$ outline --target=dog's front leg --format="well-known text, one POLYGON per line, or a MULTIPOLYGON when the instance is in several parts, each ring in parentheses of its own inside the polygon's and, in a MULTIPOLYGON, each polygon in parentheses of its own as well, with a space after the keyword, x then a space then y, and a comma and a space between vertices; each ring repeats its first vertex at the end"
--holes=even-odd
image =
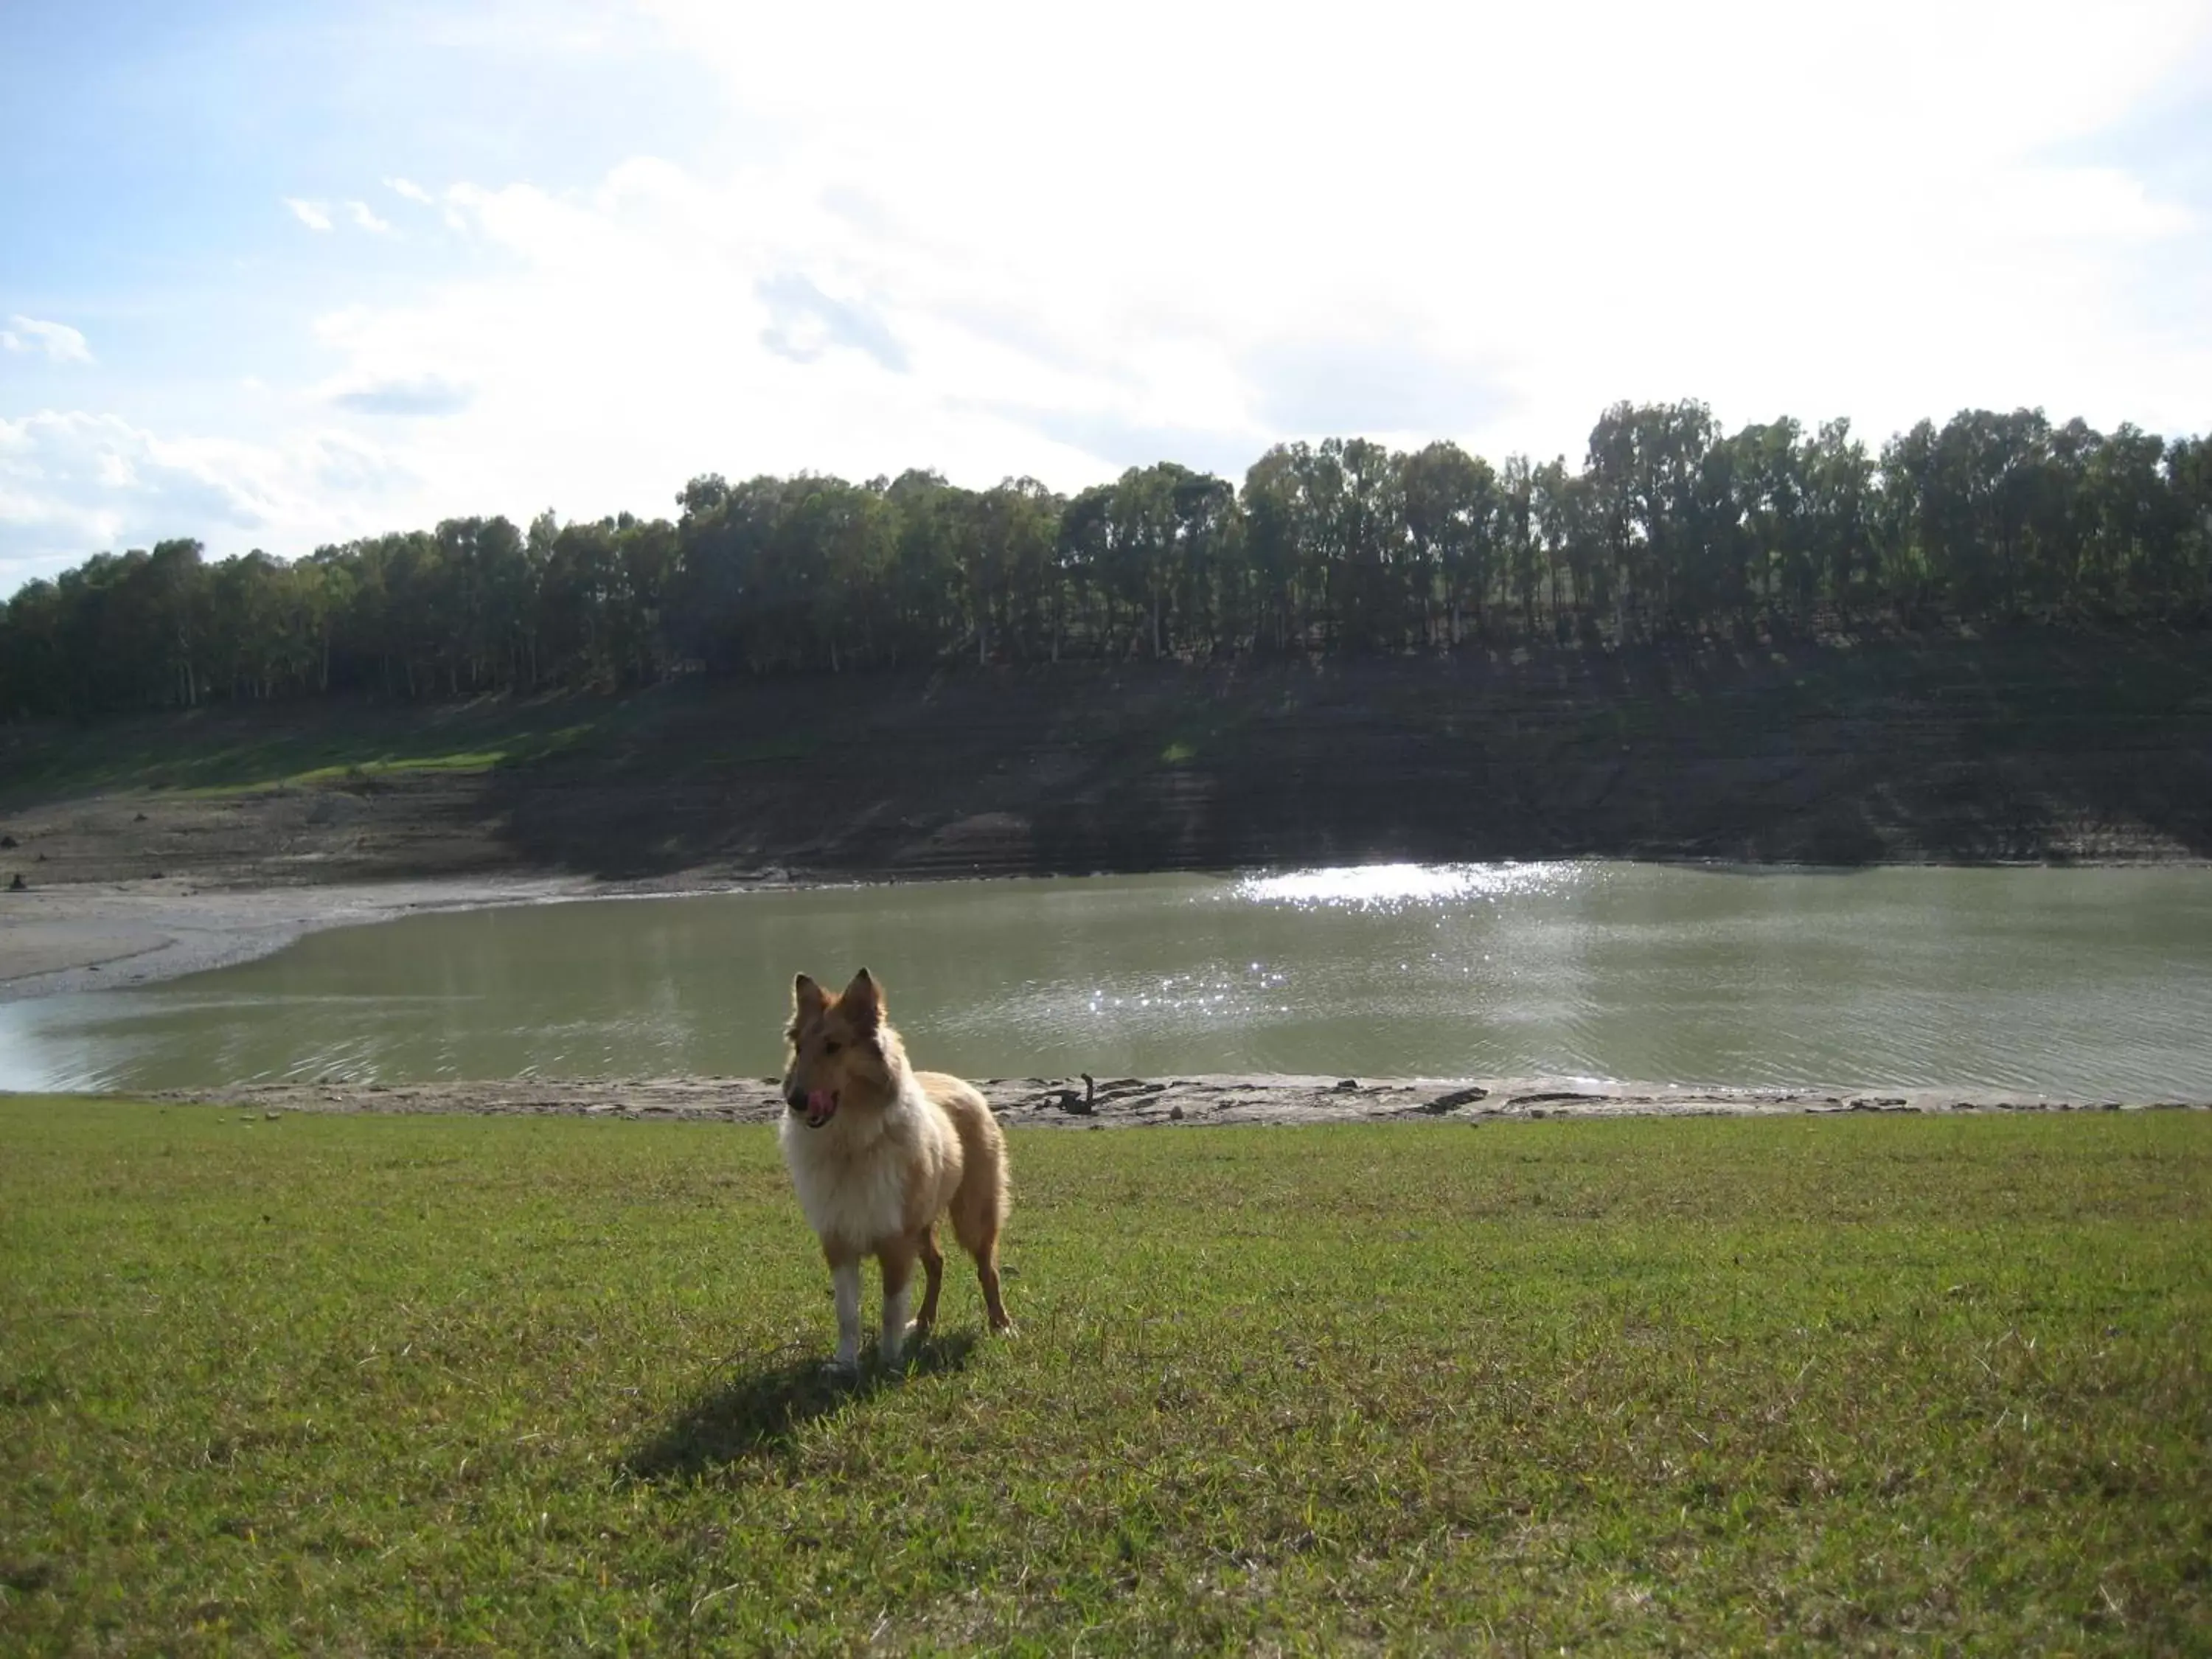
POLYGON ((878 1251, 883 1281, 883 1322, 880 1340, 880 1355, 885 1366, 895 1366, 900 1362, 910 1328, 909 1311, 912 1272, 915 1261, 914 1241, 902 1239, 884 1245, 878 1251))
POLYGON ((834 1366, 842 1372, 851 1373, 857 1370, 860 1332, 861 1278, 859 1257, 855 1255, 845 1260, 832 1260, 831 1264, 838 1334, 834 1366))

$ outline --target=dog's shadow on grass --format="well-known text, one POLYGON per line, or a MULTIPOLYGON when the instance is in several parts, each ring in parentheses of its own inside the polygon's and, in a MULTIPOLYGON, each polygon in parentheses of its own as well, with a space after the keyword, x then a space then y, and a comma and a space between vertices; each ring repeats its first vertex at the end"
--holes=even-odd
POLYGON ((826 1367, 817 1352, 803 1358, 786 1358, 761 1368, 741 1370, 694 1401, 627 1455, 620 1467, 632 1479, 655 1483, 693 1478, 723 1466, 775 1454, 786 1447, 807 1424, 909 1380, 960 1370, 967 1364, 978 1341, 973 1332, 932 1336, 921 1343, 893 1370, 867 1360, 857 1376, 841 1376, 826 1367))

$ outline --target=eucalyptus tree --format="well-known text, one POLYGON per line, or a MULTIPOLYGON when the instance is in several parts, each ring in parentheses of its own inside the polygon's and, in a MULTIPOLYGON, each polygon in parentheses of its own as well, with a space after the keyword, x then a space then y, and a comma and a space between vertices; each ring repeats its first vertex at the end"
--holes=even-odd
POLYGON ((1399 490, 1422 618, 1423 643, 1459 647, 1469 614, 1478 632, 1482 631, 1496 550, 1501 498, 1497 476, 1487 462, 1472 456, 1449 441, 1440 441, 1401 458, 1399 490))
POLYGON ((1869 591, 1876 575, 1875 532, 1879 486, 1875 464, 1863 443, 1853 437, 1847 418, 1821 422, 1813 440, 1802 446, 1800 468, 1810 552, 1826 602, 1846 610, 1869 591))
POLYGON ((1272 447, 1248 471, 1241 495, 1244 558, 1251 572, 1255 648, 1281 653, 1306 645, 1318 558, 1311 545, 1315 527, 1304 503, 1304 477, 1310 452, 1302 443, 1272 447))

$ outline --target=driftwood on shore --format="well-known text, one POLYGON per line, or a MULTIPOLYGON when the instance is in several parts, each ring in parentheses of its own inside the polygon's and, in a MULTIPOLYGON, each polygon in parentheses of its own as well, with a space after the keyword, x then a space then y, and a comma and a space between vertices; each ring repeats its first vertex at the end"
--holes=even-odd
MULTIPOLYGON (((2070 1100, 2027 1094, 1951 1091, 1714 1090, 1542 1079, 1366 1079, 1279 1076, 1195 1075, 1162 1079, 1098 1079, 1088 1091, 1075 1080, 1035 1078, 982 1079, 978 1085, 1009 1127, 1094 1127, 1310 1124, 1388 1121, 1485 1122, 1637 1116, 1741 1116, 1840 1113, 1931 1114, 2098 1110, 2212 1109, 2212 1100, 2070 1100)), ((384 1085, 334 1081, 300 1082, 161 1094, 157 1098, 241 1107, 253 1112, 492 1114, 773 1123, 786 1109, 774 1080, 709 1077, 627 1080, 515 1080, 384 1085)))

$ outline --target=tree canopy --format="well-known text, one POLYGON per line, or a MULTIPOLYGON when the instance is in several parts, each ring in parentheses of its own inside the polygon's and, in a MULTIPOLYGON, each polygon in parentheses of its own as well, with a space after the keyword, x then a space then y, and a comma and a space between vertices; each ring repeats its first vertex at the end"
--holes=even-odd
POLYGON ((412 700, 554 686, 635 686, 692 668, 722 676, 854 670, 934 663, 1446 650, 1535 638, 1613 642, 1840 614, 1975 619, 2152 617, 2198 623, 2212 617, 2212 441, 2052 423, 2039 410, 1964 410, 1940 427, 1925 420, 1872 452, 1843 420, 1808 430, 1787 417, 1724 433, 1704 404, 1615 404, 1599 417, 1578 466, 1510 455, 1498 467, 1448 441, 1401 453, 1360 437, 1277 445, 1250 465, 1241 485, 1165 461, 1064 497, 1025 477, 977 491, 921 470, 860 483, 823 476, 693 478, 677 496, 677 517, 573 522, 475 518, 322 548, 290 562, 258 551, 212 562, 190 538, 89 559, 57 579, 27 584, 0 609, 0 717, 367 691, 412 700))

